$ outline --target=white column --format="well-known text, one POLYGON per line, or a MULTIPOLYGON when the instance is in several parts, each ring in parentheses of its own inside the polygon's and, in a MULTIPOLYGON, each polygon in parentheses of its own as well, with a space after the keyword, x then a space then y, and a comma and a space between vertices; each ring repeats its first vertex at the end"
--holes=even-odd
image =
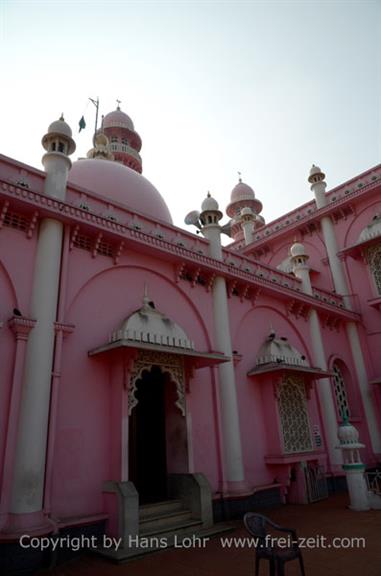
MULTIPOLYGON (((341 454, 336 449, 338 443, 336 414, 330 379, 325 377, 317 382, 317 389, 325 431, 329 456, 330 460, 332 466, 340 466, 342 462, 341 454)), ((319 319, 316 310, 312 309, 309 315, 309 323, 314 362, 317 367, 323 370, 327 370, 327 365, 319 319)), ((294 264, 294 275, 302 280, 303 291, 307 294, 312 295, 312 288, 310 280, 308 264, 294 264)))
MULTIPOLYGON (((248 488, 245 482, 244 469, 242 455, 240 426, 233 360, 218 365, 219 374, 221 418, 223 439, 224 460, 225 474, 228 492, 246 492, 248 488)), ((217 350, 232 358, 232 350, 227 299, 226 283, 224 277, 216 276, 213 287, 213 304, 215 339, 217 350)), ((203 233, 209 240, 209 251, 211 257, 222 260, 222 251, 220 239, 220 227, 217 223, 203 227, 203 233)))
POLYGON ((248 245, 252 243, 253 239, 253 218, 242 217, 241 225, 243 230, 245 245, 248 245))
MULTIPOLYGON (((379 426, 374 403, 374 394, 368 382, 368 378, 357 326, 354 322, 346 322, 346 330, 361 395, 371 440, 372 448, 375 453, 381 453, 381 439, 379 426)), ((345 305, 348 309, 352 309, 352 307, 348 293, 348 288, 343 268, 342 263, 337 254, 338 250, 333 222, 329 216, 324 216, 321 220, 321 225, 334 285, 336 292, 343 296, 345 305)), ((323 207, 327 204, 325 193, 326 182, 322 181, 311 183, 311 189, 314 193, 316 202, 318 209, 323 207)))
MULTIPOLYGON (((11 513, 15 515, 34 514, 35 522, 42 522, 42 514, 48 422, 49 414, 50 392, 55 333, 54 323, 56 319, 59 287, 63 225, 54 219, 46 218, 40 223, 37 245, 30 308, 30 316, 36 320, 36 326, 31 332, 27 345, 23 381, 23 388, 20 411, 18 436, 15 460, 11 506, 11 513)), ((68 157, 61 153, 51 152, 42 157, 47 172, 44 191, 46 195, 62 199, 65 197, 67 177, 71 163, 68 157)), ((13 524, 17 526, 17 519, 13 518, 13 524)))

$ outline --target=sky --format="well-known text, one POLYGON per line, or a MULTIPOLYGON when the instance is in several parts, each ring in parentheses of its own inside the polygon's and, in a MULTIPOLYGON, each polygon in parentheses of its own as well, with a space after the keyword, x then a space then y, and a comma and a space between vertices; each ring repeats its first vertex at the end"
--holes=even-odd
POLYGON ((0 93, 1 153, 41 169, 41 139, 49 124, 63 113, 72 128, 77 147, 72 159, 85 156, 91 145, 95 108, 87 98, 100 98, 100 115, 115 109, 117 99, 121 100, 121 108, 131 117, 142 140, 143 173, 158 189, 166 201, 175 224, 183 227, 184 214, 198 208, 209 190, 223 209, 228 205, 231 190, 238 181, 238 170, 263 204, 263 215, 268 222, 310 200, 312 196, 307 179, 312 163, 318 164, 327 175, 329 189, 381 162, 381 0, 345 1, 181 1, 36 1, 0 0, 0 58, 2 77, 0 93), (88 127, 78 134, 78 121, 84 114, 88 127))

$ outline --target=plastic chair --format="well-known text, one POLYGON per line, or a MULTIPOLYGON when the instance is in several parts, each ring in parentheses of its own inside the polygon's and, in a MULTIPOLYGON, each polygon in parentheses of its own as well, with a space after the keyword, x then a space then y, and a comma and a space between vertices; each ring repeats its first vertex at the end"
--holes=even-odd
POLYGON ((255 576, 259 576, 259 566, 261 559, 265 559, 269 561, 270 567, 270 576, 284 576, 285 572, 285 563, 295 559, 299 559, 300 569, 302 576, 305 576, 305 570, 302 555, 298 543, 297 535, 294 529, 279 526, 263 515, 249 512, 244 515, 243 521, 246 528, 250 535, 256 539, 255 550, 256 548, 255 569, 255 576), (277 536, 273 532, 281 532, 286 534, 283 537, 286 541, 280 542, 281 535, 277 536), (279 543, 277 546, 277 539, 279 543))

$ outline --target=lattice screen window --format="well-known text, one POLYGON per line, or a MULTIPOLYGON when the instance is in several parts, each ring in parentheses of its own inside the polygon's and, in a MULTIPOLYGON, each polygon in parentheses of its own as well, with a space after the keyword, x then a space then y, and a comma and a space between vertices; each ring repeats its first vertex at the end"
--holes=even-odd
POLYGON ((338 365, 334 362, 333 369, 333 377, 335 393, 337 408, 340 418, 343 419, 350 416, 350 411, 347 392, 346 387, 342 373, 338 365))
POLYGON ((290 453, 303 452, 312 450, 312 442, 307 407, 305 388, 303 380, 293 377, 286 377, 280 388, 279 397, 278 401, 283 437, 284 449, 285 453, 290 453))
POLYGON ((381 245, 380 245, 370 247, 367 254, 371 272, 373 276, 378 294, 381 295, 381 245))

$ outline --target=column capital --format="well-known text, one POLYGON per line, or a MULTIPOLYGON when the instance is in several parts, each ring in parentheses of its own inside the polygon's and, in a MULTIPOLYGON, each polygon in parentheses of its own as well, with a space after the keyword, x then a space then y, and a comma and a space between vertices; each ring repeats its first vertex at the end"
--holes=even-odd
POLYGON ((28 318, 21 316, 12 316, 8 321, 8 325, 15 335, 16 340, 22 340, 26 341, 28 338, 30 332, 34 327, 36 323, 36 320, 28 318))

